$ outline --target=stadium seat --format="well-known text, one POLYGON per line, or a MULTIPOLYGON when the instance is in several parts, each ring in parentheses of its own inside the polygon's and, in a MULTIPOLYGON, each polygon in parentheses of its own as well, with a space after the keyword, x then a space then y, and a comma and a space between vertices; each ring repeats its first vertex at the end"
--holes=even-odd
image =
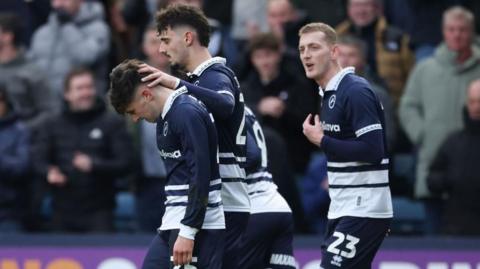
POLYGON ((135 232, 137 227, 136 228, 135 207, 135 197, 131 192, 123 191, 116 194, 116 207, 114 213, 114 222, 115 228, 117 232, 130 233, 135 232))
POLYGON ((425 216, 424 208, 420 202, 412 200, 408 198, 402 197, 393 197, 393 205, 394 217, 392 222, 391 229, 392 234, 401 235, 416 235, 423 234, 425 230, 424 224, 425 216))

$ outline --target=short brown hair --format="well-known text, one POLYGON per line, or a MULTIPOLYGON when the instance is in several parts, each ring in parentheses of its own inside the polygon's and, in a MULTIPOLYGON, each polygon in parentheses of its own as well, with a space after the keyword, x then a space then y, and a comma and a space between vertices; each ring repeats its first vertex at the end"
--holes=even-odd
POLYGON ((174 27, 179 26, 185 26, 192 27, 197 33, 200 44, 205 47, 208 47, 210 39, 210 27, 207 19, 203 12, 198 8, 192 6, 184 5, 176 5, 171 5, 161 10, 156 16, 157 30, 160 33, 164 31, 169 27, 173 29, 174 27))
POLYGON ((337 43, 337 36, 336 32, 332 27, 327 24, 319 22, 313 22, 315 23, 310 23, 303 26, 299 31, 299 36, 300 36, 307 33, 316 32, 320 32, 324 33, 325 37, 325 41, 330 44, 333 45, 337 43))
POLYGON ((261 33, 251 37, 253 38, 249 41, 248 48, 248 52, 251 53, 256 50, 261 49, 268 49, 274 51, 280 51, 281 45, 281 40, 276 36, 272 33, 261 33))
POLYGON ((109 76, 110 77, 110 81, 109 98, 112 105, 116 111, 120 114, 125 114, 128 107, 132 101, 136 90, 138 86, 142 83, 142 75, 138 72, 139 66, 143 63, 136 59, 127 59, 115 67, 111 72, 109 76))
POLYGON ((64 80, 64 92, 68 91, 70 88, 71 81, 76 77, 78 76, 85 75, 86 74, 91 76, 94 81, 95 78, 93 73, 90 69, 82 67, 79 67, 72 69, 66 76, 64 80))

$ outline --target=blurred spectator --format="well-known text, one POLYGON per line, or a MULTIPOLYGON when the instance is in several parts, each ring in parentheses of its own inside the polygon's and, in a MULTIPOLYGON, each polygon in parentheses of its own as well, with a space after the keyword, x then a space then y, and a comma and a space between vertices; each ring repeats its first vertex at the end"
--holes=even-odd
MULTIPOLYGON (((139 228, 143 232, 155 232, 158 227, 160 227, 164 210, 165 194, 164 189, 166 174, 164 163, 159 153, 156 138, 156 124, 145 121, 141 121, 136 125, 138 134, 141 165, 141 173, 136 183, 136 204, 139 228)), ((153 25, 148 27, 144 34, 143 42, 142 46, 143 52, 146 56, 145 62, 154 67, 169 73, 170 68, 167 56, 159 52, 160 40, 155 26, 153 25)))
POLYGON ((426 180, 428 169, 438 149, 447 136, 454 131, 459 130, 462 126, 462 110, 466 97, 466 90, 469 83, 473 80, 480 77, 480 48, 474 41, 474 17, 471 12, 461 7, 452 7, 443 14, 443 32, 444 42, 437 47, 434 56, 418 63, 409 77, 405 93, 402 98, 399 110, 399 115, 401 123, 410 140, 418 147, 418 157, 415 187, 415 197, 425 199, 424 204, 426 208, 428 231, 435 233, 438 229, 441 205, 439 199, 428 200, 434 198, 427 188, 426 180))
POLYGON ((298 53, 298 30, 304 25, 309 22, 309 19, 304 12, 302 12, 296 8, 290 0, 268 0, 267 9, 267 21, 271 32, 275 34, 282 42, 282 46, 285 45, 287 50, 292 50, 298 53))
POLYGON ((459 0, 425 0, 421 1, 415 0, 391 0, 384 2, 385 15, 390 23, 402 29, 408 33, 411 39, 411 45, 415 51, 415 57, 416 61, 422 60, 430 56, 434 53, 435 47, 442 41, 441 24, 442 14, 447 8, 460 2, 459 0))
POLYGON ((63 85, 66 74, 75 68, 82 67, 88 67, 94 71, 96 82, 96 86, 100 94, 106 93, 107 87, 106 81, 107 77, 107 57, 109 49, 110 39, 110 32, 108 27, 104 20, 104 11, 101 4, 93 1, 73 0, 51 0, 52 10, 47 23, 39 28, 34 34, 29 54, 35 62, 48 73, 51 89, 55 92, 58 101, 61 101, 63 85))
POLYGON ((15 107, 17 116, 25 123, 30 130, 34 130, 54 111, 54 101, 44 73, 26 58, 24 49, 21 45, 20 37, 23 28, 20 25, 20 20, 16 15, 9 13, 0 13, 0 82, 4 83, 9 93, 12 103, 15 107))
POLYGON ((414 59, 409 47, 409 38, 399 29, 388 25, 386 19, 382 16, 381 9, 381 0, 349 0, 347 6, 348 19, 335 28, 339 36, 347 34, 353 35, 363 40, 367 45, 367 62, 372 71, 377 74, 386 81, 389 90, 396 107, 403 92, 406 80, 413 63, 414 59))
POLYGON ((34 165, 37 173, 50 184, 52 191, 53 221, 53 227, 55 231, 85 232, 89 231, 102 232, 112 231, 113 221, 113 209, 115 205, 115 179, 123 175, 129 168, 131 163, 132 141, 128 134, 123 120, 107 110, 103 101, 97 95, 92 71, 79 69, 71 71, 66 78, 64 95, 65 105, 62 113, 49 119, 42 129, 34 151, 34 165))
POLYGON ((307 12, 309 18, 313 21, 320 21, 329 25, 336 25, 345 19, 346 15, 346 4, 347 0, 314 0, 316 1, 308 0, 295 0, 294 2, 299 6, 297 7, 307 12))
POLYGON ((305 215, 309 225, 310 231, 319 234, 323 234, 326 232, 327 216, 330 203, 330 198, 328 192, 327 160, 323 153, 321 154, 316 154, 311 160, 309 164, 304 177, 301 183, 301 194, 305 215))
POLYGON ((384 84, 382 80, 376 76, 376 74, 372 73, 366 61, 366 54, 367 50, 366 45, 363 41, 352 36, 344 36, 339 38, 338 42, 339 54, 338 60, 341 66, 345 68, 346 67, 351 66, 355 67, 355 73, 360 76, 364 77, 369 82, 382 104, 384 109, 386 129, 387 143, 388 148, 391 152, 395 144, 396 132, 395 114, 393 104, 390 95, 383 85, 384 84))
POLYGON ((24 204, 22 200, 22 194, 25 194, 24 181, 28 171, 30 158, 29 155, 30 145, 28 129, 23 126, 20 122, 10 100, 5 86, 0 84, 0 176, 0 233, 9 233, 19 231, 22 229, 21 223, 22 213, 24 213, 24 204))
MULTIPOLYGON (((138 45, 142 43, 142 38, 147 26, 154 21, 154 18, 157 8, 152 1, 144 0, 124 0, 120 1, 116 0, 112 6, 111 11, 112 18, 111 23, 114 32, 111 37, 116 39, 115 48, 121 48, 126 47, 128 52, 127 57, 139 57, 141 50, 138 45)), ((122 61, 126 58, 121 58, 118 60, 122 61)), ((113 63, 114 67, 118 63, 113 63)))
MULTIPOLYGON (((232 22, 232 12, 234 3, 234 0, 224 0, 220 1, 216 0, 202 0, 203 4, 202 4, 204 12, 205 12, 206 16, 214 19, 218 21, 223 25, 227 26, 231 26, 232 22)), ((198 1, 196 0, 182 0, 187 2, 198 1)), ((254 3, 257 5, 262 5, 259 3, 254 3)), ((266 1, 262 0, 260 1, 266 1)))
POLYGON ((439 193, 446 192, 448 196, 445 202, 442 227, 444 233, 452 235, 480 235, 480 230, 477 225, 480 221, 480 198, 478 194, 480 191, 480 175, 479 171, 480 163, 480 80, 477 79, 470 84, 468 92, 467 105, 463 112, 463 118, 465 126, 463 129, 452 134, 444 141, 430 167, 430 173, 428 177, 428 186, 431 191, 439 193))
POLYGON ((281 64, 282 55, 280 39, 271 33, 256 35, 249 44, 250 60, 254 67, 247 79, 241 83, 245 99, 245 103, 252 109, 264 126, 271 127, 282 135, 286 142, 288 154, 295 157, 291 159, 295 172, 299 173, 303 173, 308 162, 313 148, 309 142, 305 139, 301 129, 302 123, 307 115, 316 111, 316 91, 305 81, 294 73, 291 72, 281 64))
POLYGON ((236 41, 240 43, 238 49, 242 51, 246 43, 250 38, 259 33, 263 33, 268 32, 267 15, 267 0, 233 0, 233 15, 232 32, 232 36, 236 41))
POLYGON ((38 27, 46 22, 49 13, 51 8, 49 2, 51 0, 2 0, 0 3, 0 12, 4 12, 13 13, 22 19, 22 24, 24 28, 19 39, 28 47, 30 43, 31 38, 34 32, 38 27))
MULTIPOLYGON (((224 0, 220 1, 216 0, 203 0, 202 8, 206 15, 209 19, 217 21, 218 26, 218 30, 221 34, 221 45, 222 43, 221 53, 215 53, 212 49, 211 51, 215 55, 222 56, 227 59, 227 65, 234 66, 238 59, 238 52, 241 51, 238 47, 232 36, 232 24, 234 8, 234 0, 224 0)), ((261 9, 262 4, 261 2, 266 0, 262 0, 254 3, 254 6, 261 9)), ((247 10, 242 11, 247 13, 247 10)), ((241 1, 249 2, 245 0, 241 1)))

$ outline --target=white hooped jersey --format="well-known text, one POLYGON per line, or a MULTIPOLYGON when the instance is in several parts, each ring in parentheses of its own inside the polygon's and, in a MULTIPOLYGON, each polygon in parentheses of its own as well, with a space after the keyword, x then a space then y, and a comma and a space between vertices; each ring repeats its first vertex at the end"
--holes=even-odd
POLYGON ((325 135, 321 146, 324 150, 328 161, 327 165, 329 188, 329 193, 331 200, 328 216, 329 220, 345 216, 379 218, 391 218, 393 214, 388 174, 388 166, 389 162, 386 146, 383 108, 377 97, 366 80, 353 74, 353 68, 345 68, 330 80, 325 89, 320 91, 323 96, 321 112, 321 122, 325 135), (368 150, 364 151, 356 156, 344 152, 351 152, 352 146, 357 146, 359 142, 363 145, 368 145, 368 150), (366 159, 364 154, 378 154, 378 160, 375 164, 362 161, 353 161, 366 159))

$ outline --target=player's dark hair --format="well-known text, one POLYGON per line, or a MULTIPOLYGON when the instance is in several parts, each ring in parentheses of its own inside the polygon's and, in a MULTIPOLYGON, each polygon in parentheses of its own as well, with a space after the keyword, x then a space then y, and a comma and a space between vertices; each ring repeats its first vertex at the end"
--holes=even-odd
POLYGON ((203 12, 198 8, 192 6, 184 5, 170 5, 159 12, 156 17, 157 29, 159 33, 166 31, 169 27, 173 29, 178 26, 187 26, 193 28, 197 34, 200 44, 205 47, 208 47, 209 42, 210 38, 210 27, 207 19, 203 12))
POLYGON ((110 101, 115 110, 120 114, 125 114, 127 108, 132 101, 137 87, 143 82, 141 81, 142 75, 138 72, 139 66, 143 63, 136 59, 127 59, 115 67, 111 72, 109 76, 110 78, 110 84, 109 95, 110 101))

